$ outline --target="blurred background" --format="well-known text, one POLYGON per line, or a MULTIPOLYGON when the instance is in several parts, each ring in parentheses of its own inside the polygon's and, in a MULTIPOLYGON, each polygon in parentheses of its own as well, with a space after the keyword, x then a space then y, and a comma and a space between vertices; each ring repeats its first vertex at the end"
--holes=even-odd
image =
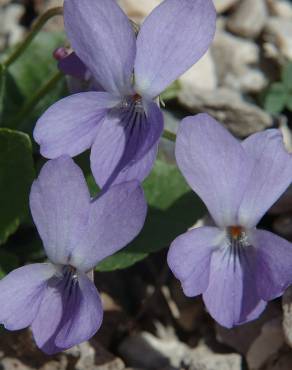
MULTIPOLYGON (((0 370, 32 370, 121 370, 126 369, 245 370, 292 370, 292 288, 288 289, 283 298, 270 302, 264 314, 257 321, 229 330, 220 327, 208 315, 200 298, 189 299, 184 296, 178 283, 165 265, 168 246, 175 237, 195 224, 203 225, 209 222, 204 206, 187 185, 175 165, 173 142, 162 138, 158 159, 153 171, 143 185, 149 206, 149 215, 141 235, 129 246, 97 267, 95 281, 102 294, 105 311, 104 325, 93 339, 66 352, 52 357, 45 356, 35 346, 29 330, 10 333, 1 328, 0 337, 0 370)), ((288 0, 214 0, 218 15, 216 36, 208 53, 163 94, 165 120, 167 129, 175 133, 182 117, 204 111, 211 114, 240 139, 258 131, 273 127, 282 129, 287 150, 292 151, 292 2, 288 0)), ((13 269, 24 264, 44 260, 42 245, 29 213, 28 196, 31 184, 44 162, 32 137, 32 132, 37 119, 51 104, 80 86, 80 82, 59 73, 53 53, 56 48, 68 45, 64 32, 62 16, 56 16, 48 21, 25 52, 5 71, 0 71, 0 277, 4 276, 13 269)), ((18 43, 24 39, 37 17, 53 7, 62 6, 62 0, 0 0, 0 60, 4 60, 18 43)), ((292 189, 289 189, 262 220, 260 226, 292 241, 292 189)), ((119 0, 120 5, 138 25, 161 0, 119 0)), ((88 152, 75 159, 83 170, 92 194, 96 194, 98 189, 90 173, 88 152)))

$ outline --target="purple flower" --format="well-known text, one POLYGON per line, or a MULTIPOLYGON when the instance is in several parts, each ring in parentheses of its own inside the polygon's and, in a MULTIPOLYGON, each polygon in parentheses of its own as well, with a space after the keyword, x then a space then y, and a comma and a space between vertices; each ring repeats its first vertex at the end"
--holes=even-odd
POLYGON ((64 17, 65 29, 73 49, 97 82, 106 91, 79 93, 61 100, 48 109, 37 123, 34 133, 34 138, 40 145, 42 155, 49 158, 55 158, 63 154, 74 156, 92 147, 91 154, 91 167, 97 183, 102 187, 125 180, 134 179, 143 180, 150 171, 156 156, 157 144, 163 129, 163 118, 162 113, 154 101, 165 88, 201 58, 212 41, 215 29, 216 13, 211 0, 165 0, 145 20, 136 39, 134 31, 129 20, 114 0, 64 0, 64 17))
POLYGON ((97 263, 120 249, 132 240, 142 228, 146 213, 146 205, 141 187, 134 181, 115 185, 92 202, 81 170, 70 157, 64 156, 58 159, 47 162, 42 169, 38 179, 33 184, 30 196, 30 206, 32 215, 41 237, 50 263, 40 263, 24 266, 13 271, 0 281, 0 321, 8 330, 17 330, 31 326, 36 343, 44 352, 51 354, 61 351, 90 338, 100 327, 103 315, 101 300, 93 282, 88 275, 97 263))
POLYGON ((204 201, 217 227, 202 227, 190 230, 173 241, 168 254, 168 263, 174 274, 181 282, 185 295, 192 297, 203 293, 203 299, 212 317, 225 327, 231 327, 257 318, 265 308, 266 302, 281 295, 292 281, 292 244, 270 232, 257 229, 256 225, 268 209, 280 196, 290 184, 292 177, 292 157, 286 152, 280 132, 274 129, 254 134, 242 142, 235 139, 230 133, 207 114, 200 114, 194 117, 189 117, 183 120, 177 136, 176 151, 176 158, 179 167, 190 186, 204 201))

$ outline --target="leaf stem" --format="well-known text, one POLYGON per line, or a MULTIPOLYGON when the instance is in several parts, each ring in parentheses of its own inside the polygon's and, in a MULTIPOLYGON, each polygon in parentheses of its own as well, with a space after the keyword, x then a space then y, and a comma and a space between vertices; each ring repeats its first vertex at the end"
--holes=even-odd
POLYGON ((173 142, 177 141, 176 140, 176 134, 175 134, 172 132, 168 130, 164 130, 163 133, 163 138, 167 139, 173 142))
POLYGON ((10 122, 9 127, 12 126, 17 123, 22 121, 24 117, 32 111, 38 103, 48 92, 52 90, 63 77, 64 75, 59 71, 58 71, 38 90, 36 92, 21 108, 19 112, 15 118, 10 122))
POLYGON ((63 8, 61 7, 55 7, 50 9, 40 16, 34 23, 30 31, 25 38, 14 50, 11 54, 3 63, 4 66, 7 67, 11 65, 23 52, 30 44, 34 38, 48 20, 55 16, 64 14, 63 13, 63 8))

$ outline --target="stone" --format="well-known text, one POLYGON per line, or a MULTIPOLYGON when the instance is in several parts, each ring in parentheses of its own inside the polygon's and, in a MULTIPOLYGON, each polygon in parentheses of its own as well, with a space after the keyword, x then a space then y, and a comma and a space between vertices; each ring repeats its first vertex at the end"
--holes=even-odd
POLYGON ((242 359, 240 355, 235 353, 215 353, 208 348, 205 344, 201 343, 199 346, 191 351, 191 362, 189 368, 191 370, 241 370, 243 365, 242 363, 242 359))
POLYGON ((66 354, 78 358, 74 368, 76 370, 124 370, 125 366, 122 360, 108 352, 102 345, 93 339, 89 342, 84 342, 66 351, 66 354))
POLYGON ((144 19, 154 8, 160 4, 162 0, 149 0, 145 1, 129 0, 118 0, 119 4, 128 16, 128 17, 134 21, 139 24, 141 24, 144 19))
POLYGON ((220 122, 224 124, 233 134, 241 138, 243 138, 253 133, 263 130, 272 126, 273 121, 271 116, 257 106, 249 102, 245 101, 239 93, 230 89, 224 88, 219 88, 212 92, 207 93, 203 90, 193 89, 189 88, 187 89, 183 89, 179 92, 178 97, 180 104, 186 108, 190 113, 195 114, 201 112, 207 112, 220 122))
POLYGON ((238 0, 214 0, 214 3, 217 13, 223 13, 230 9, 231 8, 240 1, 238 0))
POLYGON ((189 356, 189 348, 184 344, 175 339, 163 340, 160 339, 147 332, 141 332, 139 334, 127 337, 120 345, 118 349, 119 353, 126 363, 134 367, 144 367, 148 369, 161 369, 171 365, 177 367, 181 366, 181 362, 189 356))
POLYGON ((292 6, 291 2, 284 0, 267 0, 267 2, 270 12, 273 16, 277 16, 283 18, 292 19, 292 6))
POLYGON ((283 328, 285 339, 287 343, 291 348, 292 346, 292 287, 289 287, 284 294, 282 298, 283 318, 283 328))
POLYGON ((238 5, 234 12, 228 20, 227 23, 227 28, 232 32, 237 35, 250 38, 257 38, 263 29, 267 19, 268 15, 267 9, 266 5, 265 0, 241 0, 238 5))
POLYGON ((260 334, 255 340, 252 344, 247 353, 246 357, 250 370, 257 370, 261 368, 267 361, 271 356, 277 353, 284 343, 284 336, 282 326, 282 319, 280 315, 279 317, 272 320, 264 324, 260 334))
POLYGON ((292 358, 292 353, 290 349, 283 349, 278 353, 271 357, 264 368, 260 370, 291 370, 292 358))
POLYGON ((24 10, 23 6, 20 4, 10 4, 3 7, 0 12, 0 50, 11 46, 19 42, 23 38, 24 34, 24 29, 19 23, 20 19, 23 14, 24 10))
POLYGON ((5 357, 7 358, 2 359, 0 363, 0 366, 1 370, 32 370, 34 369, 25 365, 19 360, 15 358, 5 357))
POLYGON ((267 43, 270 43, 276 46, 282 56, 292 61, 292 23, 290 19, 286 19, 279 17, 270 17, 266 23, 264 31, 264 38, 267 43))
POLYGON ((267 307, 258 319, 247 323, 243 325, 236 326, 230 329, 223 327, 218 324, 216 326, 216 336, 217 340, 221 343, 229 346, 234 349, 238 352, 245 356, 248 352, 254 342, 260 335, 263 327, 266 323, 278 318, 281 314, 281 311, 277 303, 278 302, 269 302, 267 307))
POLYGON ((268 83, 267 79, 263 73, 259 68, 260 56, 260 49, 256 44, 248 40, 234 36, 228 32, 217 30, 211 49, 212 55, 215 63, 218 80, 218 85, 229 87, 232 89, 247 93, 257 93, 262 91, 266 87, 268 83))
POLYGON ((118 351, 121 355, 130 366, 140 367, 155 370, 181 368, 187 368, 190 370, 241 370, 242 366, 242 359, 240 355, 233 353, 215 353, 210 349, 204 343, 200 343, 196 348, 192 349, 174 337, 160 339, 147 332, 142 333, 126 338, 121 344, 118 351))
POLYGON ((195 88, 209 90, 214 90, 217 86, 217 78, 215 66, 212 56, 209 50, 200 60, 179 78, 179 83, 187 87, 189 86, 195 88))

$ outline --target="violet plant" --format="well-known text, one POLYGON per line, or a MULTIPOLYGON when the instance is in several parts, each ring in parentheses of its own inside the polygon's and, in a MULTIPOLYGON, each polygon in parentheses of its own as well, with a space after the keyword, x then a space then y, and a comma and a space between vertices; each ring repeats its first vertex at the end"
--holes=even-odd
POLYGON ((105 92, 90 92, 75 94, 58 102, 48 109, 38 121, 34 133, 34 138, 40 145, 41 154, 48 158, 55 158, 63 154, 74 156, 91 147, 91 168, 96 181, 101 188, 113 183, 131 179, 143 180, 150 172, 157 154, 157 144, 163 130, 163 116, 155 100, 164 89, 195 63, 207 50, 214 36, 216 13, 211 0, 166 0, 146 18, 136 38, 135 33, 129 20, 114 0, 85 1, 73 0, 65 0, 64 5, 64 20, 66 33, 73 49, 81 60, 87 67, 98 84, 104 88, 105 92))
POLYGON ((255 227, 266 212, 291 183, 292 169, 292 156, 286 151, 280 131, 272 129, 252 135, 241 143, 211 117, 206 114, 202 114, 182 120, 176 143, 176 158, 179 167, 192 189, 203 199, 216 225, 192 229, 180 236, 172 243, 168 255, 168 263, 175 276, 180 280, 185 294, 191 297, 201 294, 210 313, 220 324, 229 328, 257 318, 265 308, 266 302, 282 295, 285 290, 292 282, 292 244, 268 231, 259 230, 255 227))
MULTIPOLYGON (((37 346, 50 355, 67 349, 92 337, 101 326, 103 315, 101 299, 93 281, 93 271, 99 262, 114 254, 131 242, 143 228, 147 207, 140 183, 148 176, 155 162, 159 140, 163 132, 163 116, 159 106, 159 95, 184 72, 201 58, 210 45, 214 36, 216 17, 212 0, 164 0, 146 19, 136 36, 131 23, 114 0, 65 0, 64 7, 65 30, 74 52, 68 56, 64 49, 57 50, 55 56, 64 72, 81 79, 91 80, 90 91, 74 94, 55 103, 38 119, 34 131, 34 137, 43 156, 49 159, 32 185, 29 204, 32 216, 43 243, 49 262, 29 264, 12 271, 0 281, 0 322, 9 330, 17 330, 30 326, 37 346), (92 175, 102 191, 92 200, 82 171, 71 158, 91 148, 90 158, 92 175)), ((182 231, 187 231, 172 242, 166 261, 174 274, 180 281, 184 292, 189 298, 202 294, 208 311, 217 322, 229 328, 258 318, 270 300, 280 296, 292 282, 292 244, 268 231, 256 229, 258 222, 292 182, 292 156, 285 150, 280 132, 274 129, 255 134, 240 142, 210 116, 200 114, 184 119, 180 125, 176 142, 176 158, 179 169, 192 189, 201 197, 213 219, 214 225, 191 229, 193 219, 188 219, 182 231)), ((42 18, 18 49, 2 64, 0 72, 0 117, 3 111, 3 93, 10 65, 18 58, 50 15, 62 14, 59 8, 42 18)), ((10 130, 19 117, 9 122, 10 129, 0 129, 0 145, 8 135, 21 143, 29 162, 29 176, 26 180, 26 191, 33 178, 34 169, 30 139, 22 133, 10 130)), ((19 112, 24 116, 60 77, 58 72, 19 112)), ((14 225, 9 218, 7 231, 0 243, 4 243, 19 225, 19 219, 14 225)), ((163 190, 159 177, 154 190, 162 197, 169 189, 163 190)), ((17 158, 17 172, 24 166, 23 158, 17 158)), ((5 158, 10 158, 11 150, 9 146, 5 150, 5 158)), ((156 197, 154 204, 156 218, 158 201, 156 197)), ((154 250, 147 238, 147 248, 154 250)), ((166 179, 167 186, 171 181, 170 177, 166 179)), ((176 214, 175 223, 180 222, 176 214)))
POLYGON ((103 313, 101 300, 92 280, 88 275, 98 262, 125 246, 139 233, 144 223, 147 208, 141 187, 137 181, 123 183, 114 186, 92 201, 82 172, 70 157, 64 156, 46 163, 32 186, 30 197, 30 206, 33 218, 41 237, 50 263, 38 263, 24 266, 13 271, 0 281, 0 321, 8 330, 17 330, 31 326, 36 343, 45 353, 52 354, 67 349, 88 339, 98 330, 102 322, 103 313))

